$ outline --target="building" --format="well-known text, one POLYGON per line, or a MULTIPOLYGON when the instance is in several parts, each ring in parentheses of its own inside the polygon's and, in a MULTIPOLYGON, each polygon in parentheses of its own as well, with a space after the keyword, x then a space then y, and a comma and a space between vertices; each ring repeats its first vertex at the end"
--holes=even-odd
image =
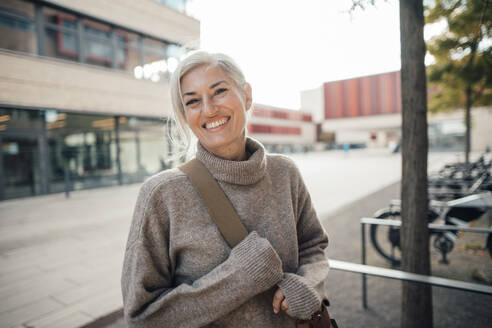
MULTIPOLYGON (((401 138, 401 95, 400 72, 390 72, 380 74, 337 81, 327 82, 318 88, 301 92, 301 105, 303 109, 313 113, 313 118, 319 127, 319 140, 335 143, 339 145, 346 144, 357 146, 379 147, 396 146, 401 138)), ((442 150, 463 150, 465 129, 462 110, 449 113, 428 115, 429 134, 429 144, 431 149, 442 150)), ((472 113, 472 150, 481 151, 492 145, 492 136, 489 131, 492 121, 492 107, 488 108, 473 108, 472 113)))
POLYGON ((274 152, 289 152, 306 151, 311 149, 316 140, 316 127, 313 122, 311 114, 301 111, 284 109, 260 104, 254 104, 252 115, 248 122, 248 134, 262 142, 267 150, 274 152))
POLYGON ((170 112, 168 77, 188 48, 197 47, 199 38, 200 22, 184 13, 187 0, 168 1, 137 0, 102 1, 91 0, 1 0, 0 5, 0 153, 0 200, 58 192, 65 190, 65 182, 69 181, 71 188, 80 189, 136 182, 166 167, 166 157, 170 150, 164 131, 170 112))

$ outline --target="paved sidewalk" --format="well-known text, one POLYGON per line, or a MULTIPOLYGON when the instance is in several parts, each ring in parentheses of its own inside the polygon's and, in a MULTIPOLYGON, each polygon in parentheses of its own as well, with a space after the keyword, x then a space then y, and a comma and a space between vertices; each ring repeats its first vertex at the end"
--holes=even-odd
MULTIPOLYGON (((332 304, 331 312, 341 327, 348 328, 368 327, 389 328, 400 328, 401 302, 401 281, 369 276, 367 280, 368 310, 363 310, 361 302, 361 274, 331 270, 325 286, 332 304)), ((357 263, 361 262, 361 246, 360 217, 371 215, 380 208, 387 206, 389 199, 397 198, 400 193, 400 183, 394 183, 340 209, 321 220, 330 237, 330 243, 326 253, 329 258, 357 263)), ((491 327, 492 315, 490 308, 492 296, 436 287, 432 287, 434 328, 462 327, 473 328, 491 327)), ((478 271, 492 282, 492 260, 487 252, 473 252, 464 250, 464 244, 484 243, 486 237, 482 234, 468 234, 457 240, 454 249, 448 256, 450 263, 446 265, 439 262, 441 254, 431 246, 431 261, 432 275, 447 278, 477 283, 471 272, 478 271)), ((367 240, 367 263, 374 266, 391 268, 389 263, 376 253, 368 237, 367 240)), ((488 226, 488 219, 484 217, 474 226, 488 226)))
MULTIPOLYGON (((120 276, 124 249, 133 209, 140 184, 74 192, 69 199, 65 199, 63 194, 0 202, 0 327, 80 327, 121 308, 120 276)), ((340 207, 399 180, 401 167, 400 156, 379 150, 355 150, 348 153, 337 151, 292 156, 300 168, 320 217, 325 217, 340 207)), ((455 154, 431 154, 430 159, 436 168, 444 162, 454 159, 455 154)))

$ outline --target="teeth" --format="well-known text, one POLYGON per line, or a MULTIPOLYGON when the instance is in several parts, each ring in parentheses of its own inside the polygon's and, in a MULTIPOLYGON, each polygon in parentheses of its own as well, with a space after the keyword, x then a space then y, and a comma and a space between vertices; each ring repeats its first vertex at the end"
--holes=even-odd
POLYGON ((223 118, 225 119, 223 119, 209 123, 206 124, 206 128, 209 129, 215 128, 224 124, 227 122, 227 119, 223 118))

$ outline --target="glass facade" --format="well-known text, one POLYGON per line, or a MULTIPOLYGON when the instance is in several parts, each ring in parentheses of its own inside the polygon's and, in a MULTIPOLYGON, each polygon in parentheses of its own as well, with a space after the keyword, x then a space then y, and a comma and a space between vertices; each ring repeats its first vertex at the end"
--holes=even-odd
MULTIPOLYGON (((36 4, 32 1, 22 0, 2 0, 0 4, 0 48, 51 57, 119 70, 127 71, 139 79, 147 79, 156 82, 168 80, 169 74, 177 66, 178 60, 187 51, 182 46, 161 40, 154 39, 125 29, 115 27, 110 24, 94 20, 79 14, 69 13, 52 7, 47 4, 36 4)), ((179 6, 179 1, 172 5, 179 6)))
POLYGON ((42 175, 41 170, 40 142, 39 133, 42 129, 42 118, 40 112, 28 111, 21 111, 9 109, 0 109, 0 184, 0 198, 5 199, 38 195, 42 193, 41 186, 42 175))
POLYGON ((445 121, 436 123, 429 123, 428 130, 429 148, 433 150, 460 151, 464 150, 466 128, 465 124, 463 120, 449 120, 445 121))
POLYGON ((71 190, 76 190, 140 182, 151 175, 178 163, 169 163, 170 146, 166 137, 166 122, 158 119, 118 116, 92 115, 52 110, 32 110, 0 108, 0 199, 10 199, 64 191, 67 187, 71 190))
MULTIPOLYGON (((175 164, 168 161, 171 147, 165 131, 167 124, 164 120, 122 115, 98 115, 79 113, 71 111, 26 109, 0 104, 0 200, 31 196, 73 190, 140 182, 147 177, 175 164)), ((0 48, 128 72, 137 78, 145 78, 156 82, 168 80, 170 70, 177 65, 178 58, 186 52, 185 48, 164 40, 160 40, 77 13, 64 10, 47 2, 28 0, 1 0, 0 5, 0 48)), ((186 2, 175 1, 172 5, 179 7, 186 2)))

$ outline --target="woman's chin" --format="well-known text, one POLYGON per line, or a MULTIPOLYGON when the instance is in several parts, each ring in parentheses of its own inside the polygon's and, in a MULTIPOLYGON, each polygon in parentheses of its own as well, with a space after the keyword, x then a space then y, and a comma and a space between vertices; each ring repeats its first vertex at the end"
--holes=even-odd
POLYGON ((214 138, 214 140, 199 140, 203 147, 215 155, 222 158, 231 159, 228 157, 234 158, 243 152, 245 148, 245 138, 230 138, 225 137, 221 138, 214 138))

